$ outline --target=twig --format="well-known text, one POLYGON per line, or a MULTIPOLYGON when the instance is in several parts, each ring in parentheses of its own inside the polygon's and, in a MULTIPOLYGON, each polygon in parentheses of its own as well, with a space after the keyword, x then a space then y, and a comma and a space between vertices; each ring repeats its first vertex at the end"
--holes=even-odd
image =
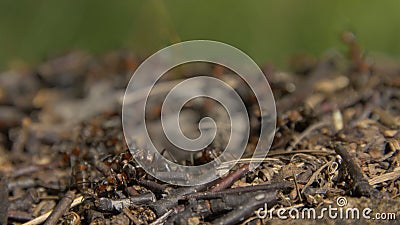
MULTIPOLYGON (((190 224, 189 219, 195 217, 202 218, 206 218, 210 217, 221 214, 224 214, 228 211, 236 209, 237 207, 247 203, 250 199, 257 199, 257 196, 265 194, 267 191, 262 190, 260 191, 247 192, 240 194, 236 193, 228 194, 221 194, 218 198, 207 200, 199 199, 201 200, 191 198, 183 211, 173 217, 168 220, 168 223, 181 224, 190 224)), ((269 190, 267 193, 276 193, 276 190, 269 190)))
POLYGON ((258 194, 252 198, 249 198, 248 201, 243 204, 242 204, 235 209, 221 217, 213 221, 212 224, 219 225, 229 225, 236 224, 240 221, 246 219, 252 215, 253 215, 254 211, 255 210, 260 207, 263 207, 266 202, 269 205, 274 205, 277 201, 277 197, 276 192, 268 192, 266 193, 258 194))
POLYGON ((132 214, 128 207, 124 207, 122 211, 124 212, 122 213, 126 213, 125 214, 134 224, 139 225, 140 223, 140 222, 136 216, 132 214))
POLYGON ((174 211, 172 208, 171 210, 167 211, 164 215, 160 216, 160 217, 150 224, 151 225, 161 225, 165 223, 165 222, 168 218, 174 211))
MULTIPOLYGON (((32 214, 23 211, 17 210, 8 210, 8 218, 13 220, 22 221, 28 221, 32 219, 32 214)), ((1 224, 3 224, 2 222, 1 224)))
POLYGON ((298 143, 309 135, 315 130, 321 128, 330 124, 330 122, 328 121, 323 121, 312 125, 302 132, 298 138, 295 138, 295 139, 292 144, 288 147, 288 150, 291 150, 296 147, 298 143))
POLYGON ((155 197, 153 193, 149 192, 148 193, 138 194, 139 195, 134 195, 128 198, 124 198, 116 200, 113 200, 105 197, 97 199, 95 202, 95 205, 99 210, 106 211, 110 212, 115 210, 117 211, 121 211, 126 207, 133 206, 131 205, 138 204, 145 204, 149 203, 154 202, 156 198, 155 197))
POLYGON ((392 172, 386 173, 375 177, 369 180, 369 184, 371 185, 375 185, 389 180, 394 180, 400 177, 400 171, 394 171, 392 172))
POLYGON ((196 192, 205 190, 210 184, 204 184, 200 185, 191 187, 183 187, 169 191, 171 192, 168 196, 153 203, 151 206, 154 210, 158 216, 164 215, 166 213, 178 204, 178 200, 182 199, 182 196, 188 195, 188 194, 196 192))
POLYGON ((309 180, 304 186, 301 192, 302 195, 306 189, 315 181, 316 177, 320 174, 323 169, 329 166, 333 163, 333 160, 332 160, 328 162, 323 165, 312 174, 309 180))
POLYGON ((301 203, 303 200, 301 194, 299 190, 298 184, 297 181, 296 176, 297 175, 293 174, 293 179, 295 186, 296 191, 300 201, 301 203))
POLYGON ((279 150, 275 150, 269 151, 267 156, 276 156, 281 155, 294 154, 301 153, 317 155, 331 155, 336 153, 334 151, 330 151, 326 150, 327 151, 319 150, 307 150, 309 149, 301 150, 294 150, 290 151, 281 149, 279 150))
MULTIPOLYGON (((210 202, 211 201, 205 200, 197 200, 191 199, 192 200, 186 205, 184 210, 179 212, 179 214, 172 215, 166 222, 168 224, 178 224, 187 225, 192 223, 188 221, 192 218, 206 218, 214 213, 219 213, 218 209, 212 209, 210 202)), ((218 203, 214 202, 213 204, 220 206, 220 205, 224 204, 223 208, 227 210, 233 209, 220 199, 217 199, 218 203)))
POLYGON ((353 190, 358 194, 362 196, 378 198, 380 198, 380 192, 377 191, 372 188, 365 177, 361 169, 355 162, 348 152, 347 151, 342 145, 337 143, 336 145, 335 143, 335 151, 342 157, 344 166, 346 167, 353 181, 353 190))
POLYGON ((44 224, 45 225, 53 225, 57 224, 57 223, 60 218, 66 211, 71 205, 75 197, 75 193, 72 191, 68 191, 65 195, 56 206, 49 216, 44 224))
POLYGON ((38 216, 40 212, 43 208, 44 207, 48 204, 48 201, 41 201, 35 208, 32 212, 32 214, 35 218, 36 217, 38 216))
POLYGON ((156 193, 164 193, 167 186, 162 184, 159 184, 153 181, 149 180, 138 179, 137 182, 139 184, 143 186, 156 193))
POLYGON ((247 173, 249 170, 249 164, 244 164, 246 165, 243 165, 237 170, 233 172, 218 182, 210 191, 213 192, 219 191, 225 189, 229 187, 237 180, 247 173))
MULTIPOLYGON (((49 216, 52 212, 53 210, 48 211, 50 212, 45 213, 40 216, 33 219, 23 224, 24 225, 34 225, 43 223, 49 216)), ((71 208, 76 206, 82 203, 83 197, 84 196, 80 196, 80 197, 75 198, 70 207, 71 208)))
POLYGON ((185 199, 191 199, 189 198, 200 199, 210 199, 224 197, 222 196, 233 194, 239 194, 264 190, 272 191, 270 190, 279 190, 284 191, 289 188, 293 188, 293 184, 289 182, 279 182, 281 183, 264 184, 249 186, 240 187, 228 189, 214 192, 204 192, 194 193, 184 196, 185 199))

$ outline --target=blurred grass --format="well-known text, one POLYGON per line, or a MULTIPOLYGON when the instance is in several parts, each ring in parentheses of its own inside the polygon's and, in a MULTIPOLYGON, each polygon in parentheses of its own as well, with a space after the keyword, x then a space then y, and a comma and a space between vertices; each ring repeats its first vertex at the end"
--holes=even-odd
POLYGON ((161 48, 178 41, 194 39, 211 39, 228 43, 244 51, 259 63, 271 62, 284 68, 289 57, 296 53, 309 53, 317 56, 328 49, 344 49, 338 37, 343 30, 353 30, 366 51, 371 52, 382 52, 400 59, 400 4, 397 0, 385 1, 362 0, 346 1, 316 1, 308 0, 298 1, 294 0, 280 1, 175 1, 142 1, 124 0, 111 2, 103 0, 90 0, 80 1, 60 0, 56 1, 44 0, 21 0, 17 1, 3 0, 0 4, 0 68, 4 69, 17 61, 22 60, 32 63, 39 62, 49 56, 73 49, 83 49, 96 54, 119 48, 129 48, 142 56, 146 56, 161 48))

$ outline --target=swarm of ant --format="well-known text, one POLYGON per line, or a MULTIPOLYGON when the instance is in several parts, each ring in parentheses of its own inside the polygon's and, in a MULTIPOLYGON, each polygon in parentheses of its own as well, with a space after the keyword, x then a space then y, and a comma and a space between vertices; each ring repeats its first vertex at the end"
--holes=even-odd
MULTIPOLYGON (((26 67, 13 69, 0 74, 0 170, 2 174, 0 184, 0 224, 245 224, 282 224, 295 219, 281 220, 277 218, 277 209, 319 208, 334 204, 339 197, 347 197, 347 207, 372 208, 378 212, 390 212, 399 219, 400 193, 400 131, 400 78, 400 64, 389 59, 371 58, 363 52, 352 33, 346 32, 341 36, 348 49, 348 56, 332 51, 318 59, 308 55, 293 56, 291 72, 278 72, 270 65, 263 67, 275 95, 278 117, 274 141, 267 157, 257 169, 249 171, 249 157, 257 141, 258 124, 260 117, 253 97, 242 88, 239 81, 236 89, 246 101, 252 127, 246 155, 222 178, 210 183, 191 187, 180 187, 164 183, 150 176, 137 163, 131 149, 126 146, 121 124, 121 98, 132 73, 142 60, 127 51, 116 51, 97 58, 81 52, 76 52, 50 59, 33 69, 26 67), (260 218, 255 212, 266 205, 272 218, 260 218)), ((193 158, 179 162, 186 165, 200 165, 215 159, 220 153, 220 146, 215 143, 193 158)), ((207 65, 205 70, 223 79, 231 72, 217 65, 207 65)), ((303 220, 307 224, 323 222, 329 224, 349 222, 325 219, 303 220)), ((149 118, 157 119, 160 113, 155 106, 149 118)), ((360 218, 360 222, 371 225, 374 221, 360 218)))

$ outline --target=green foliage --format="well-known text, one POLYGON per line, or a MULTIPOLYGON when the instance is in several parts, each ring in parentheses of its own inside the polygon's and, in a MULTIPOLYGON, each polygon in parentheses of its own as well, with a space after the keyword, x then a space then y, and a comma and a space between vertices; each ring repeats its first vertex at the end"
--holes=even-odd
POLYGON ((356 33, 361 45, 368 51, 378 51, 399 57, 400 49, 400 21, 399 4, 397 0, 387 1, 314 1, 310 0, 262 1, 213 1, 209 0, 197 1, 143 1, 123 0, 119 1, 91 0, 80 1, 60 0, 56 1, 46 0, 21 0, 17 1, 3 0, 0 4, 0 68, 7 66, 10 61, 22 59, 31 62, 37 62, 50 55, 73 49, 81 49, 96 53, 104 52, 118 48, 129 48, 145 56, 176 41, 194 39, 209 39, 221 41, 231 44, 246 52, 259 63, 271 62, 283 66, 290 55, 303 52, 318 55, 327 49, 344 47, 339 40, 339 34, 344 30, 352 30, 356 33))

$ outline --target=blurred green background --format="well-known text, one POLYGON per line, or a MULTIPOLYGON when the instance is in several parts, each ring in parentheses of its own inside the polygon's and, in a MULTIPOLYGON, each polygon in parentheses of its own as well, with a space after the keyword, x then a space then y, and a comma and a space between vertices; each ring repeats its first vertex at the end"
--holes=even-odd
POLYGON ((344 50, 344 45, 340 42, 339 35, 343 30, 351 30, 355 32, 360 43, 367 52, 381 52, 400 59, 400 4, 399 0, 385 1, 362 0, 352 1, 313 1, 309 0, 261 1, 165 1, 158 0, 144 1, 123 0, 119 1, 91 0, 80 1, 62 0, 2 0, 0 4, 0 68, 4 69, 21 60, 34 64, 50 56, 74 49, 81 49, 97 54, 120 48, 127 48, 144 57, 165 46, 182 40, 199 39, 209 39, 221 41, 235 46, 249 54, 259 64, 272 63, 284 68, 290 56, 297 53, 307 53, 318 56, 328 49, 344 50))

